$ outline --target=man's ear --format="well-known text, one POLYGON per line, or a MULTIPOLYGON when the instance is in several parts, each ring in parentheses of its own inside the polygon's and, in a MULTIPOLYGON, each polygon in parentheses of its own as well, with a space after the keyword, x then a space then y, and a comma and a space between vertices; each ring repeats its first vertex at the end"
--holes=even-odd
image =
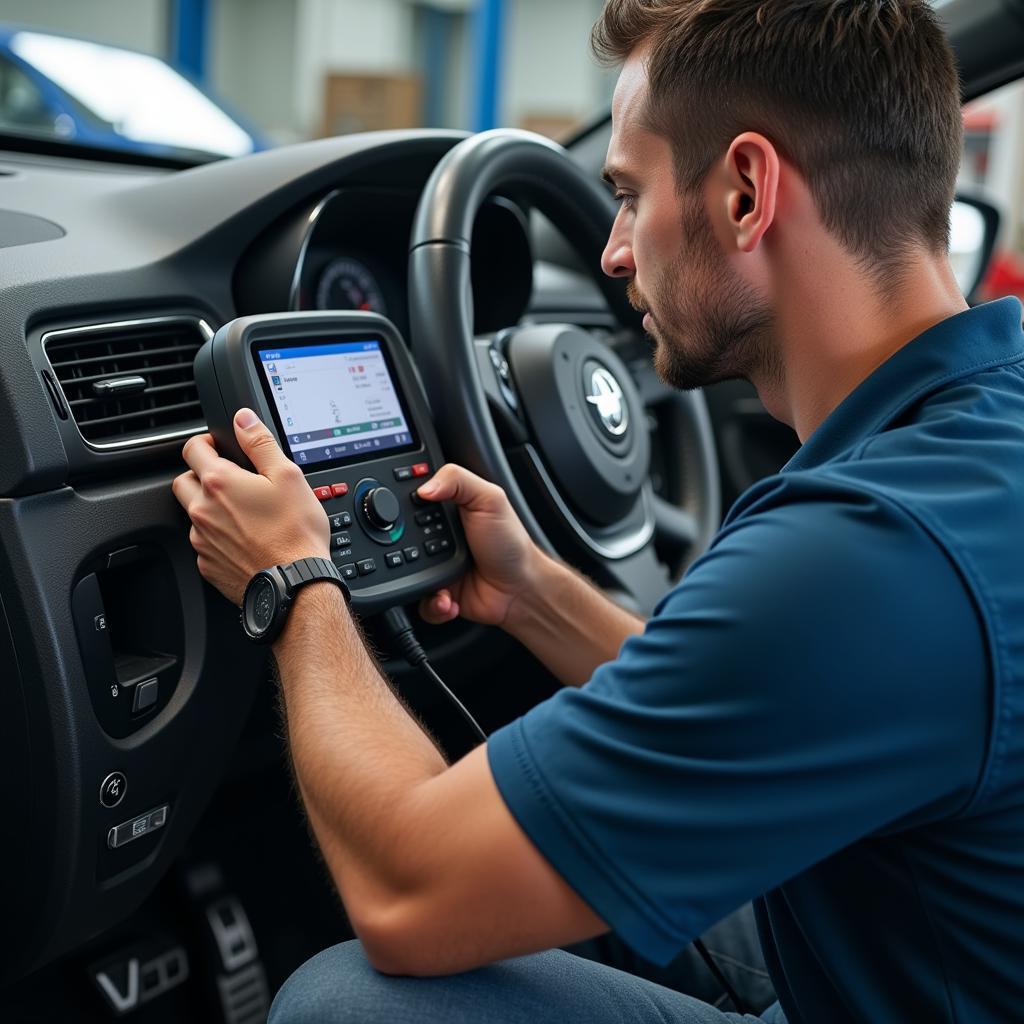
POLYGON ((774 222, 778 196, 780 169, 780 158, 773 144, 761 134, 746 132, 736 137, 730 146, 725 160, 726 194, 726 213, 729 231, 733 236, 737 249, 746 253, 753 252, 774 222))

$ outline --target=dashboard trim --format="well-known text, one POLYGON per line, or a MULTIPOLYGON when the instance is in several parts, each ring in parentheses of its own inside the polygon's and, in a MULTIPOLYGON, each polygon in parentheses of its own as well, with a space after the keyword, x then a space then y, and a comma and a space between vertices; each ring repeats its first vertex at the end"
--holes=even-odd
POLYGON ((318 202, 309 214, 295 263, 292 280, 288 296, 288 310, 298 311, 302 276, 306 261, 307 252, 324 210, 342 193, 343 189, 333 189, 318 202))

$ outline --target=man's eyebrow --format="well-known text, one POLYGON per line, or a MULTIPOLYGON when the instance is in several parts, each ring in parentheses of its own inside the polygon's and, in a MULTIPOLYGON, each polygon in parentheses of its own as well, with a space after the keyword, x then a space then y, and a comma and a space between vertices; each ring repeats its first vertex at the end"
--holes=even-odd
POLYGON ((601 175, 602 179, 610 186, 615 187, 617 178, 622 176, 622 172, 618 168, 613 165, 606 165, 602 170, 601 175))

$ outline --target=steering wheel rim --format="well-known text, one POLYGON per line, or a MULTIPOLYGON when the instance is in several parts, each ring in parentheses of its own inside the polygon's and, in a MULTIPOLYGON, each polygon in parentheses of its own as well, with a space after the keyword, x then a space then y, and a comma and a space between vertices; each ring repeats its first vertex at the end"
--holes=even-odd
MULTIPOLYGON (((502 487, 534 540, 550 553, 555 550, 519 483, 496 428, 484 384, 474 331, 471 277, 471 242, 476 214, 490 193, 509 188, 526 195, 562 232, 587 263, 597 269, 615 214, 615 205, 602 185, 584 173, 560 146, 535 134, 516 130, 496 130, 475 135, 454 147, 439 163, 421 194, 410 240, 409 291, 412 345, 433 408, 436 424, 448 457, 502 487), (454 391, 460 401, 440 400, 454 391)), ((720 508, 717 460, 706 404, 700 392, 686 394, 662 389, 658 401, 672 401, 686 441, 678 455, 684 466, 687 494, 681 508, 648 494, 649 515, 661 525, 663 537, 685 543, 690 549, 680 561, 680 570, 709 543, 717 527, 720 508)), ((637 319, 627 300, 624 283, 596 272, 594 278, 618 323, 635 328, 637 319)), ((654 538, 649 536, 641 548, 650 553, 654 538)))

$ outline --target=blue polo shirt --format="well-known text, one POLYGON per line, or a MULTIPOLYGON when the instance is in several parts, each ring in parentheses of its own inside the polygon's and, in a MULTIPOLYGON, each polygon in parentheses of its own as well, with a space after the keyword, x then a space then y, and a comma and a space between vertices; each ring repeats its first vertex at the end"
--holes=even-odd
POLYGON ((756 897, 762 945, 789 1024, 860 1022, 1004 1022, 1024 1019, 1024 344, 1021 304, 1011 298, 949 318, 896 353, 838 407, 780 474, 756 484, 734 507, 710 550, 660 604, 645 631, 580 689, 568 688, 490 738, 487 751, 494 778, 511 812, 544 856, 602 919, 641 955, 662 964, 727 912, 756 897))

